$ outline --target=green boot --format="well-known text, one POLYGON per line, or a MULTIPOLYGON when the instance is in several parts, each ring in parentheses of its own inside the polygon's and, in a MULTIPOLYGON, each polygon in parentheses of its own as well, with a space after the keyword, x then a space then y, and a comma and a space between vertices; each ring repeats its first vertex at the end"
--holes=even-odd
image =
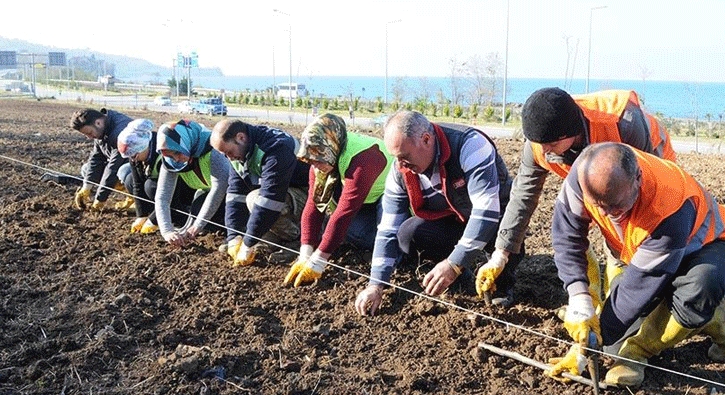
POLYGON ((708 351, 708 357, 714 361, 719 362, 725 362, 725 301, 716 308, 713 318, 703 327, 702 332, 711 337, 713 343, 708 351))
MULTIPOLYGON (((661 303, 644 319, 638 333, 626 340, 619 351, 619 356, 644 363, 651 357, 657 355, 664 350, 673 347, 680 342, 698 332, 698 329, 688 329, 681 326, 670 313, 665 304, 661 303)), ((618 359, 613 366, 607 373, 605 379, 606 383, 620 386, 639 387, 644 379, 645 365, 618 359)))

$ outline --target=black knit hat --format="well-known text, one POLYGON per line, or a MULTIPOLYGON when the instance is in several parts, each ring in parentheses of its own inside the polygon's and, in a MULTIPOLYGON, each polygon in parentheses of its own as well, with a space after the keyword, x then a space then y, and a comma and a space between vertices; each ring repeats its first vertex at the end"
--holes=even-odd
POLYGON ((530 141, 538 143, 548 143, 557 141, 564 138, 576 136, 584 133, 584 126, 581 110, 572 97, 566 92, 558 88, 543 88, 534 92, 526 101, 522 109, 522 126, 524 136, 530 141))

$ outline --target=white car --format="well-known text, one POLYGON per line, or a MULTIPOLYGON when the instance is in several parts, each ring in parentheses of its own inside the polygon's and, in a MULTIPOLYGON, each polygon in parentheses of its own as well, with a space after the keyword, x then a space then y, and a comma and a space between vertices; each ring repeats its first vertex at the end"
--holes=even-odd
POLYGON ((171 106, 172 104, 170 97, 166 96, 158 96, 153 100, 154 105, 163 106, 171 106))
POLYGON ((181 113, 193 114, 197 112, 195 108, 188 100, 184 100, 177 105, 177 110, 181 113))

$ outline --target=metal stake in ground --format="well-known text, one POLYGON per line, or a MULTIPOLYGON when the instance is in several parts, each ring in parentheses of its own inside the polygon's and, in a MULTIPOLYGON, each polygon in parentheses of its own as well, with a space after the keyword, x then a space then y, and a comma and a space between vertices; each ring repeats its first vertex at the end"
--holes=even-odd
MULTIPOLYGON (((550 370, 552 366, 524 356, 518 353, 512 351, 508 351, 492 345, 483 342, 479 342, 478 347, 482 348, 502 356, 508 357, 543 370, 550 370)), ((594 387, 594 381, 578 375, 574 375, 567 372, 563 372, 562 377, 569 379, 578 383, 593 387, 594 387)), ((599 389, 607 389, 607 384, 599 381, 598 386, 599 389)))

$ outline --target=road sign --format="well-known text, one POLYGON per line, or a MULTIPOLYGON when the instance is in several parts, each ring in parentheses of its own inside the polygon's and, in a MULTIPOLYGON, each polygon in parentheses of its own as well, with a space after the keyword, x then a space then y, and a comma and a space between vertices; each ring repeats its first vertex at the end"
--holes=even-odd
POLYGON ((0 69, 17 68, 17 53, 14 51, 0 51, 0 69))
POLYGON ((65 52, 48 52, 49 62, 49 66, 66 66, 66 56, 65 52))

